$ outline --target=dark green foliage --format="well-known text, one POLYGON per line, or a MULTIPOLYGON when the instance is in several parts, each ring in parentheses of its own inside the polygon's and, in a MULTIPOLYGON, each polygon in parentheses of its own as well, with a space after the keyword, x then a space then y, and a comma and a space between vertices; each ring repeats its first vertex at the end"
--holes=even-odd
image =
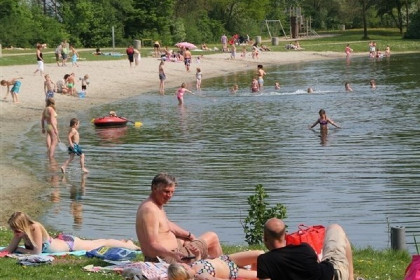
MULTIPOLYGON (((415 13, 414 0, 397 1, 375 0, 250 0, 72 0, 0 0, 0 43, 5 47, 32 47, 38 42, 45 43, 54 48, 58 43, 65 39, 77 47, 112 47, 112 28, 114 28, 115 42, 116 46, 125 47, 136 39, 148 42, 158 40, 164 45, 172 46, 177 42, 186 40, 199 45, 203 42, 210 43, 219 43, 221 34, 225 34, 229 37, 235 34, 252 37, 269 35, 263 20, 281 20, 285 31, 289 34, 289 13, 287 9, 291 7, 300 7, 305 20, 301 26, 306 26, 306 19, 311 19, 311 27, 319 32, 320 29, 336 29, 345 24, 346 29, 364 27, 364 37, 367 37, 367 27, 397 26, 401 29, 408 14, 415 13)), ((411 38, 419 38, 415 34, 418 28, 415 16, 407 34, 411 38)), ((271 26, 276 36, 283 36, 283 33, 278 26, 271 26)))
POLYGON ((275 217, 282 219, 286 218, 286 207, 279 203, 272 208, 268 208, 268 203, 266 200, 269 196, 265 191, 263 185, 260 184, 255 186, 255 194, 248 197, 248 203, 250 207, 248 211, 248 217, 245 218, 243 226, 244 231, 245 235, 245 241, 250 245, 262 244, 264 226, 265 222, 269 219, 275 217))
POLYGON ((411 19, 411 20, 406 33, 405 32, 404 38, 415 39, 420 39, 420 12, 418 12, 412 16, 411 19))

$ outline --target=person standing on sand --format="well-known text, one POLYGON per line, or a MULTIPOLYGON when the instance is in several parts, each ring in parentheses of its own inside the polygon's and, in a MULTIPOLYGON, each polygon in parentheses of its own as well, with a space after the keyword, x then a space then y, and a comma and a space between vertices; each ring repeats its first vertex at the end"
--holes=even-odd
POLYGON ((195 255, 192 250, 198 250, 202 259, 209 258, 216 258, 222 255, 223 252, 217 234, 213 232, 207 232, 197 238, 189 231, 180 227, 180 226, 169 220, 164 209, 164 205, 167 204, 174 194, 177 183, 175 177, 164 173, 159 173, 153 179, 151 185, 151 191, 149 197, 141 203, 137 210, 136 221, 136 232, 145 261, 154 262, 159 262, 158 257, 169 263, 180 262, 186 262, 189 260, 182 260, 183 257, 195 255))
POLYGON ((63 173, 67 172, 66 171, 67 166, 69 165, 76 155, 80 156, 80 165, 83 173, 87 173, 89 172, 85 167, 85 157, 83 152, 80 146, 79 145, 80 136, 78 130, 80 123, 78 119, 73 117, 70 121, 70 128, 68 134, 68 141, 69 145, 68 150, 70 157, 61 167, 62 174, 63 173))
POLYGON ((60 66, 60 60, 62 49, 62 44, 60 43, 55 50, 55 55, 57 66, 60 66))
POLYGON ((191 71, 190 70, 191 60, 192 56, 190 51, 189 48, 186 48, 184 54, 184 62, 187 72, 191 71))
POLYGON ((52 98, 48 98, 46 101, 46 106, 42 114, 41 122, 42 130, 43 134, 47 133, 46 138, 47 153, 50 160, 54 158, 55 149, 58 142, 59 136, 57 121, 57 115, 55 105, 55 100, 52 98))
POLYGON ((44 69, 44 63, 42 51, 43 45, 38 43, 37 46, 36 54, 37 64, 37 68, 34 73, 35 74, 39 71, 41 76, 43 75, 44 69))
POLYGON ((155 41, 153 46, 154 48, 154 56, 156 57, 160 57, 160 45, 159 41, 155 41))
POLYGON ((61 53, 62 59, 62 66, 66 66, 67 58, 68 60, 69 48, 69 43, 68 45, 67 40, 64 40, 62 43, 62 49, 61 53))
POLYGON ((50 98, 54 98, 55 86, 55 84, 51 79, 49 74, 47 74, 43 77, 45 78, 44 86, 44 90, 46 98, 45 100, 47 101, 49 97, 50 98))
POLYGON ((224 33, 221 37, 222 48, 222 52, 226 52, 227 50, 227 37, 224 33))
POLYGON ((70 46, 70 48, 72 55, 72 66, 76 66, 79 67, 77 63, 78 57, 79 59, 79 55, 78 53, 74 47, 75 46, 70 46))
POLYGON ((164 83, 166 79, 166 77, 164 69, 164 60, 162 59, 159 65, 159 81, 160 79, 159 91, 161 95, 164 95, 165 88, 164 87, 164 83))
POLYGON ((20 82, 19 79, 23 79, 23 77, 18 77, 20 78, 14 78, 8 81, 6 80, 1 80, 0 84, 2 85, 0 86, 5 86, 7 87, 7 91, 5 97, 2 99, 6 100, 9 93, 10 92, 14 103, 19 103, 17 94, 19 93, 21 84, 21 80, 20 82), (10 86, 12 86, 12 88, 10 91, 10 86))

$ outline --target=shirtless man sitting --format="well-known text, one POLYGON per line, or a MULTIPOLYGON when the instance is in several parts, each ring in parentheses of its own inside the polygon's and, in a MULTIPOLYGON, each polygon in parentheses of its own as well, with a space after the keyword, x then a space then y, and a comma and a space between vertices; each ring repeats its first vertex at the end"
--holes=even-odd
POLYGON ((182 258, 193 255, 191 248, 198 248, 201 254, 201 258, 215 258, 222 255, 222 249, 217 234, 213 232, 207 232, 197 238, 189 231, 182 228, 168 219, 163 207, 172 197, 174 193, 176 185, 176 179, 172 176, 164 173, 160 173, 154 177, 151 186, 151 192, 148 198, 140 204, 137 212, 136 221, 136 231, 141 249, 145 257, 145 261, 152 261, 157 262, 159 257, 169 263, 180 262, 189 262, 182 258))

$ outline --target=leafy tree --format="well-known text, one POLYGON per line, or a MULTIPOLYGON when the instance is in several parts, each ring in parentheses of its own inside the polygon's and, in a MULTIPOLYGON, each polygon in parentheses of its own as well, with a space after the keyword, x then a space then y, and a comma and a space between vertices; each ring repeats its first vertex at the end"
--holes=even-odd
POLYGON ((248 203, 250 207, 248 211, 248 216, 246 217, 242 226, 244 230, 245 234, 245 241, 250 245, 261 244, 263 235, 264 227, 265 222, 269 219, 275 217, 281 219, 286 218, 286 207, 279 203, 272 208, 268 208, 268 204, 266 200, 269 196, 265 191, 263 185, 260 184, 255 186, 255 194, 248 197, 248 203))
POLYGON ((412 15, 411 20, 404 37, 406 38, 413 39, 420 39, 420 11, 412 15))

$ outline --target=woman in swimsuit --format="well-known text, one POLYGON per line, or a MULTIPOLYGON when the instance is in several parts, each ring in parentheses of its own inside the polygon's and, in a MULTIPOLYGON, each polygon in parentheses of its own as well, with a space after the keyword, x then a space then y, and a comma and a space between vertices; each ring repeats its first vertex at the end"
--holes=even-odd
POLYGON ((223 255, 218 258, 212 259, 204 259, 190 263, 190 265, 186 264, 171 264, 168 269, 168 280, 186 280, 195 278, 196 279, 235 279, 239 278, 246 279, 257 279, 256 265, 258 256, 264 253, 264 251, 256 250, 250 250, 252 251, 247 251, 235 253, 228 255, 223 255), (243 268, 243 266, 252 265, 250 270, 243 268))
POLYGON ((0 252, 32 254, 66 252, 84 250, 89 251, 103 246, 112 247, 120 247, 132 250, 138 250, 141 249, 130 240, 129 241, 110 239, 84 240, 77 237, 69 235, 61 234, 55 238, 52 238, 47 232, 43 225, 33 220, 26 214, 22 212, 16 212, 9 218, 8 223, 14 235, 9 245, 0 252), (19 247, 19 244, 23 239, 25 248, 19 247))
POLYGON ((59 136, 57 124, 57 115, 55 107, 55 100, 52 98, 48 98, 46 101, 46 106, 42 114, 41 124, 42 126, 42 133, 47 132, 46 143, 49 157, 51 160, 54 156, 56 146, 58 142, 59 136), (45 128, 46 125, 46 130, 45 128))
POLYGON ((329 123, 338 128, 340 128, 340 126, 336 124, 333 120, 329 119, 326 115, 326 113, 324 109, 321 109, 319 112, 319 119, 309 128, 311 129, 317 125, 318 124, 320 124, 320 129, 323 130, 327 130, 328 128, 328 123, 329 123))

